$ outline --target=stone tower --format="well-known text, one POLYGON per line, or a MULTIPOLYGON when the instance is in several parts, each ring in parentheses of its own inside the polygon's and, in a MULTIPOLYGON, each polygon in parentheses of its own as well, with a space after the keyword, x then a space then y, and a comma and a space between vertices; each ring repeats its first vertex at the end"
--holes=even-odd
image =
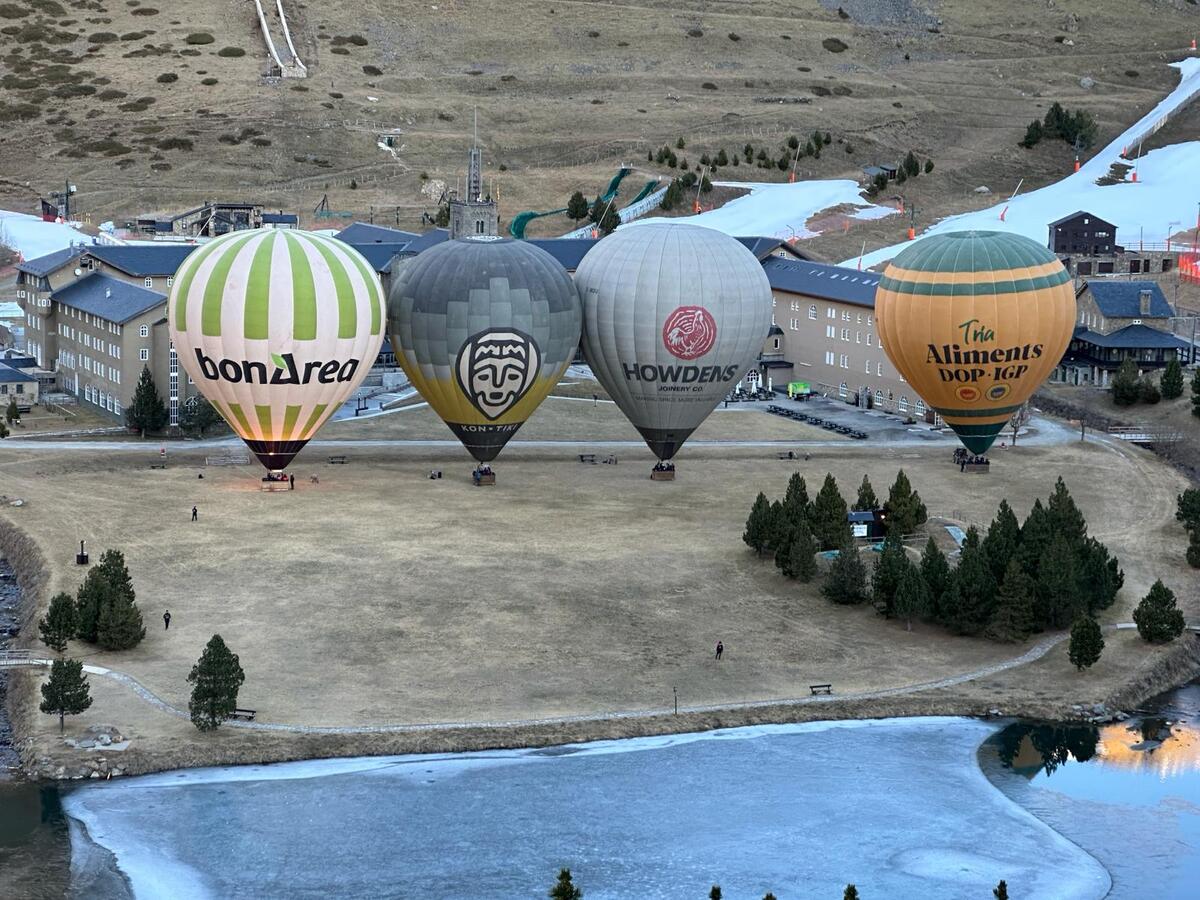
POLYGON ((451 200, 449 204, 449 239, 472 236, 496 236, 498 227, 498 212, 496 202, 489 197, 485 197, 482 176, 482 154, 476 142, 469 152, 469 163, 465 195, 451 200))

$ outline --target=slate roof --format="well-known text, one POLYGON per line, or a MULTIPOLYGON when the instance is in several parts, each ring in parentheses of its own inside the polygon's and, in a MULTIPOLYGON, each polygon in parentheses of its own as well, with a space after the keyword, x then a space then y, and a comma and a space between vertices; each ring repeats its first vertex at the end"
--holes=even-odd
POLYGON ((1104 335, 1082 328, 1077 328, 1073 338, 1102 348, 1125 349, 1170 349, 1187 350, 1191 346, 1188 342, 1172 334, 1144 325, 1130 325, 1115 332, 1104 335))
POLYGON ((92 256, 134 277, 159 276, 173 276, 181 264, 198 246, 190 244, 162 243, 163 244, 143 245, 111 246, 99 245, 89 247, 87 252, 92 256))
POLYGON ((262 222, 265 224, 290 224, 294 225, 298 223, 298 217, 296 214, 276 213, 264 213, 262 215, 262 222))
POLYGON ((354 245, 359 244, 380 243, 384 244, 395 243, 406 243, 418 237, 416 233, 365 223, 355 222, 334 235, 336 239, 354 245))
POLYGON ((405 252, 409 254, 418 254, 424 250, 448 240, 450 235, 447 228, 435 228, 421 234, 413 236, 405 252))
POLYGON ((1123 281, 1096 280, 1086 282, 1080 292, 1089 291, 1101 313, 1107 318, 1135 318, 1144 316, 1140 309, 1140 292, 1145 289, 1151 291, 1151 306, 1147 317, 1171 317, 1173 312, 1158 283, 1153 281, 1123 281))
POLYGON ((83 248, 79 246, 74 246, 39 257, 19 263, 16 267, 18 271, 24 272, 39 277, 43 277, 60 268, 83 253, 83 248))
POLYGON ((19 382, 23 383, 36 382, 36 378, 0 362, 0 383, 14 383, 19 382))
POLYGON ((395 256, 403 251, 409 246, 409 242, 384 244, 358 243, 351 242, 349 245, 359 252, 368 262, 377 273, 384 273, 390 271, 390 263, 395 256))
POLYGON ((548 252, 552 256, 568 271, 575 271, 586 254, 598 243, 598 239, 586 238, 580 238, 568 239, 558 238, 556 239, 530 239, 525 242, 548 252))
POLYGON ((777 257, 768 257, 761 263, 773 290, 802 294, 820 299, 845 302, 873 309, 875 302, 875 292, 881 276, 877 273, 867 272, 834 265, 800 260, 790 260, 777 257))
POLYGON ((52 293, 50 298, 62 304, 116 323, 123 323, 166 301, 166 295, 97 272, 84 277, 52 293))
POLYGON ((1078 210, 1070 214, 1049 223, 1048 226, 1052 228, 1081 216, 1086 216, 1095 222, 1113 227, 1115 231, 1113 223, 1107 221, 1089 212, 1082 210, 1078 210))

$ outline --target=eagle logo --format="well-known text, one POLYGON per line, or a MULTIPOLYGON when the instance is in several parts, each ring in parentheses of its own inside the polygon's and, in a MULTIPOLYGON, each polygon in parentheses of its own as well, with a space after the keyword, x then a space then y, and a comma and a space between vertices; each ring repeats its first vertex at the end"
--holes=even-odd
POLYGON ((710 351, 716 341, 717 329, 715 319, 705 308, 697 306, 681 306, 672 312, 665 321, 662 334, 664 346, 673 356, 685 360, 692 360, 702 356, 710 351))
POLYGON ((528 335, 512 329, 490 329, 471 336, 462 346, 456 360, 455 373, 460 388, 479 412, 490 421, 497 419, 510 410, 532 387, 540 367, 540 352, 536 342, 528 335))

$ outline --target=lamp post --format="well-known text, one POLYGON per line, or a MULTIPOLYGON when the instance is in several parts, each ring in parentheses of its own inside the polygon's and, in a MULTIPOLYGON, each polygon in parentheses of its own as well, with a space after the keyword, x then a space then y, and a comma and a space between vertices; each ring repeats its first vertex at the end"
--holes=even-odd
POLYGON ((672 686, 674 706, 674 714, 678 716, 678 703, 677 690, 676 686, 672 686))

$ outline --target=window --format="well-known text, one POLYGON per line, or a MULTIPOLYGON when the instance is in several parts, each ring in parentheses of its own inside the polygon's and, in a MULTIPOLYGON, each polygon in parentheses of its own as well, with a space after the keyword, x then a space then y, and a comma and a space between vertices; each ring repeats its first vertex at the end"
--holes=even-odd
POLYGON ((835 354, 831 351, 827 351, 825 354, 825 364, 831 366, 835 364, 835 354))
POLYGON ((855 331, 855 343, 860 344, 862 343, 862 331, 855 331))
POLYGON ((861 325, 863 320, 863 315, 859 312, 856 317, 856 324, 857 324, 861 325))
POLYGON ((772 301, 772 307, 773 309, 777 307, 777 301, 773 296, 772 301))
POLYGON ((799 318, 790 318, 790 329, 794 331, 798 330, 799 326, 799 318))
POLYGON ((842 311, 842 320, 848 322, 852 320, 851 312, 847 311, 842 311))
POLYGON ((850 332, 848 328, 841 328, 841 340, 848 342, 850 339, 850 332))
POLYGON ((836 310, 832 307, 827 307, 827 318, 834 319, 837 317, 836 310))
POLYGON ((826 331, 826 335, 828 339, 836 339, 836 326, 832 325, 827 325, 826 331))
POLYGON ((873 334, 870 332, 867 333, 867 338, 866 342, 868 346, 873 346, 873 334))
POLYGON ((899 401, 899 411, 903 413, 908 412, 908 398, 902 395, 899 401))
POLYGON ((876 372, 877 376, 882 377, 882 362, 876 364, 876 372))
POLYGON ((870 375, 871 371, 871 364, 868 359, 865 364, 865 373, 870 375))
POLYGON ((791 311, 795 312, 799 310, 800 306, 799 301, 792 301, 790 305, 791 311))
POLYGON ((120 415, 122 411, 122 408, 119 400, 114 398, 113 407, 113 411, 115 414, 120 415))
POLYGON ((846 398, 848 391, 848 386, 846 382, 842 382, 839 386, 839 398, 846 398))
POLYGON ((915 410, 918 415, 924 415, 925 411, 925 405, 923 399, 917 398, 915 405, 915 410))
POLYGON ((148 361, 149 357, 149 351, 146 347, 139 350, 139 360, 144 362, 148 361))
POLYGON ((815 320, 817 317, 817 308, 815 304, 809 306, 808 317, 811 320, 815 320))
POLYGON ((144 280, 144 286, 147 288, 153 288, 153 277, 146 277, 144 280))
POLYGON ((876 406, 882 405, 884 399, 883 394, 881 390, 877 390, 875 393, 875 402, 876 406))
POLYGON ((166 279, 166 285, 169 289, 173 284, 173 276, 168 276, 166 279))
POLYGON ((873 317, 869 315, 868 314, 866 324, 870 327, 873 323, 873 317))
POLYGON ((142 324, 139 329, 139 336, 144 338, 149 336, 149 326, 146 324, 142 324))
POLYGON ((841 368, 848 368, 848 356, 845 354, 841 354, 839 364, 841 368))

